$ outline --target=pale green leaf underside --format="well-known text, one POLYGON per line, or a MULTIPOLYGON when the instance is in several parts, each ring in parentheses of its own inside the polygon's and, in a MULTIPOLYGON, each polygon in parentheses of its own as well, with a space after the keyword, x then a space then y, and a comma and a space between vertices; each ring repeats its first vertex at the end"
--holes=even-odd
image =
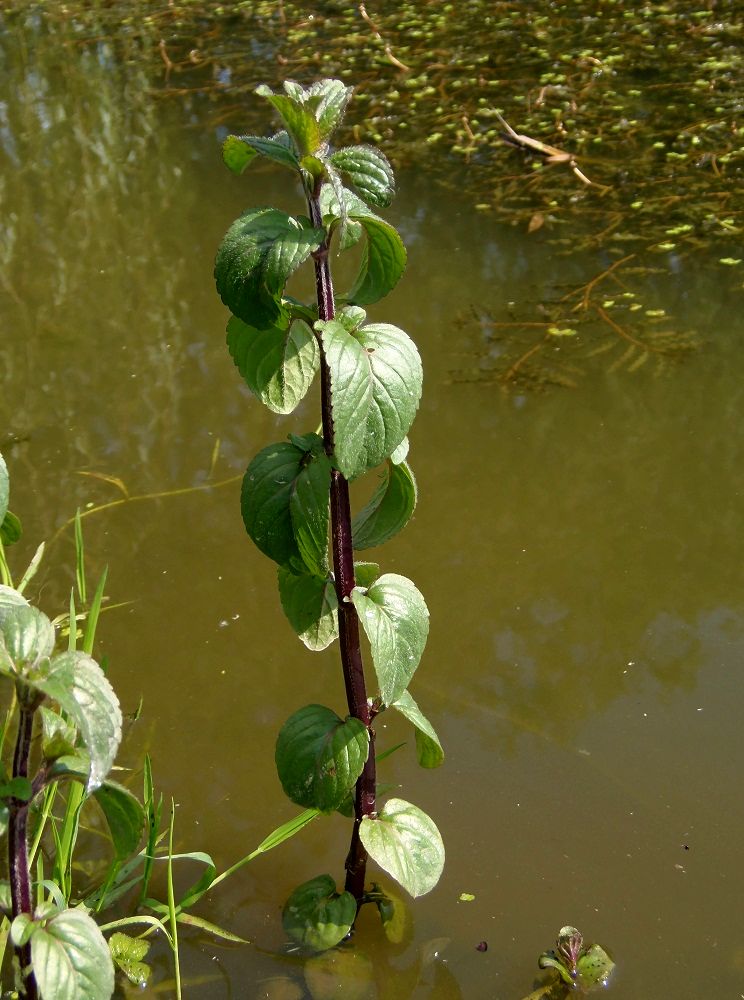
POLYGON ((251 391, 271 410, 280 414, 287 414, 293 411, 308 391, 320 362, 320 354, 315 335, 306 323, 297 319, 285 328, 271 326, 261 330, 249 326, 233 315, 227 326, 227 343, 232 358, 251 391))
POLYGON ((281 603, 286 616, 301 641, 311 650, 320 651, 326 648, 338 637, 338 617, 336 593, 333 581, 310 574, 294 574, 280 567, 278 573, 279 588, 281 603))
POLYGON ((36 927, 31 937, 31 955, 35 978, 43 1000, 108 1000, 114 991, 114 968, 108 945, 93 919, 81 909, 66 909, 36 927))
POLYGON ((407 690, 390 706, 398 711, 414 725, 418 763, 424 768, 435 768, 441 765, 444 759, 444 752, 440 741, 432 725, 424 715, 411 695, 407 690))
POLYGON ((439 831, 431 818, 417 807, 401 799, 389 799, 376 818, 365 817, 360 826, 360 837, 371 858, 415 898, 426 893, 435 887, 443 871, 445 856, 444 845, 439 831))
POLYGON ((373 661, 383 703, 390 705, 397 701, 406 689, 419 663, 427 640, 429 625, 428 609, 422 595, 411 581, 397 574, 384 574, 365 593, 357 587, 352 591, 351 598, 370 643, 373 661))
POLYGON ((52 659, 47 676, 34 679, 33 686, 56 701, 78 729, 84 744, 90 756, 90 771, 87 784, 88 791, 94 790, 100 786, 112 766, 121 738, 122 717, 118 701, 112 687, 98 664, 87 654, 77 651, 60 653, 52 659))
POLYGON ((2 611, 0 615, 0 669, 5 672, 31 679, 44 664, 53 651, 55 640, 54 628, 46 615, 38 609, 26 604, 13 604, 11 595, 6 591, 2 611))
POLYGON ((352 529, 354 548, 358 550, 381 545, 398 533, 409 521, 416 507, 417 497, 416 482, 409 465, 403 461, 396 465, 391 460, 386 466, 379 485, 368 504, 354 517, 352 529))
POLYGON ((362 722, 352 716, 343 721, 332 710, 320 705, 310 705, 293 714, 282 727, 277 740, 275 757, 278 774, 286 795, 298 805, 327 812, 335 810, 356 782, 367 759, 369 747, 369 734, 362 722))
POLYGON ((8 508, 9 498, 9 477, 6 464, 0 452, 0 524, 4 519, 8 508))

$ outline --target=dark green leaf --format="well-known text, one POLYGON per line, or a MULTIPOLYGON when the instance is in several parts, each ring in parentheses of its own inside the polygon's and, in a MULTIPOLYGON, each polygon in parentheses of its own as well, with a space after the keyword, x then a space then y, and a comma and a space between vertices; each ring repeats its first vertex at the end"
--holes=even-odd
POLYGON ((283 909, 282 922, 285 931, 294 941, 319 952, 331 948, 347 936, 356 917, 357 906, 354 897, 348 892, 338 893, 334 881, 330 875, 321 875, 305 883, 294 890, 283 909))
POLYGON ((362 588, 370 588, 380 575, 380 569, 379 564, 371 562, 363 562, 359 561, 354 563, 356 585, 362 588))
POLYGON ((427 768, 435 768, 441 765, 444 759, 444 753, 437 734, 429 721, 420 710, 417 704, 408 691, 404 691, 391 706, 396 709, 410 721, 416 729, 415 736, 418 761, 421 766, 427 768))
POLYGON ((333 164, 347 179, 364 201, 377 207, 385 207, 391 203, 395 193, 395 185, 393 171, 386 157, 376 148, 364 145, 346 147, 338 150, 331 155, 330 160, 333 164))
POLYGON ((241 510, 247 532, 259 549, 280 565, 297 574, 312 573, 325 577, 327 550, 330 473, 330 464, 322 449, 322 440, 315 434, 283 442, 265 448, 252 460, 244 477, 241 495, 241 510))
POLYGON ((302 223, 283 212, 272 208, 260 208, 247 211, 229 228, 217 253, 215 264, 215 278, 218 291, 223 302, 236 316, 255 328, 287 325, 289 318, 281 303, 281 296, 288 277, 319 245, 324 237, 324 231, 305 227, 302 223))
POLYGON ((358 587, 352 591, 351 598, 370 643, 373 661, 383 702, 389 706, 400 699, 418 665, 428 636, 429 622, 428 610, 422 595, 411 581, 397 574, 384 574, 365 593, 358 587))
POLYGON ((54 648, 55 638, 54 628, 47 616, 37 609, 28 605, 6 606, 0 615, 0 670, 30 679, 31 674, 46 663, 54 648))
POLYGON ((231 356, 250 389, 269 409, 281 414, 291 413, 308 391, 319 364, 320 354, 315 335, 308 325, 299 319, 284 327, 269 326, 259 331, 236 317, 232 317, 227 324, 227 343, 231 356))
POLYGON ((277 740, 275 758, 280 780, 287 796, 298 805, 331 812, 340 804, 361 773, 367 758, 369 749, 369 734, 362 722, 352 717, 343 720, 330 709, 319 705, 310 705, 293 714, 282 727, 277 740))
POLYGON ((380 484, 369 502, 354 519, 352 530, 354 548, 358 550, 381 545, 400 531, 409 521, 415 509, 417 498, 417 487, 412 471, 406 462, 395 465, 389 460, 381 478, 380 484))
POLYGON ((389 324, 371 324, 359 328, 351 335, 339 319, 315 324, 321 333, 324 354, 330 370, 332 391, 332 408, 335 438, 335 457, 339 468, 347 479, 352 479, 366 470, 379 464, 397 448, 405 437, 414 419, 421 395, 422 371, 419 354, 412 340, 401 330, 389 324))
POLYGON ((114 932, 108 942, 112 957, 117 966, 134 985, 142 988, 146 986, 151 974, 151 968, 142 961, 149 951, 150 943, 142 938, 133 938, 120 932, 114 932))
POLYGON ((136 797, 126 788, 112 781, 105 781, 94 793, 96 801, 104 813, 109 829, 117 860, 125 860, 137 850, 143 833, 145 818, 144 809, 136 797))
POLYGON ((364 817, 360 826, 360 837, 371 858, 414 897, 427 893, 437 884, 443 870, 445 854, 441 836, 435 824, 422 810, 401 799, 389 799, 376 818, 364 817))
POLYGON ((373 303, 384 297, 395 287, 405 268, 406 262, 406 251, 403 243, 395 228, 372 212, 361 199, 352 192, 329 183, 323 186, 321 193, 321 208, 325 224, 329 224, 336 220, 340 226, 346 219, 353 220, 363 227, 367 238, 358 275, 351 289, 345 297, 348 301, 361 305, 373 303))
POLYGON ((338 623, 337 600, 334 584, 330 579, 308 574, 298 575, 280 567, 278 571, 279 592, 283 609, 291 625, 304 644, 313 651, 321 651, 333 642, 338 635, 338 623))
POLYGON ((90 771, 87 784, 88 791, 92 791, 99 787, 111 767, 121 739, 122 716, 117 698, 109 682, 96 662, 87 654, 77 651, 69 651, 54 657, 45 676, 34 678, 33 686, 56 701, 77 727, 90 757, 90 771))
POLYGON ((22 526, 20 518, 8 509, 0 525, 0 541, 5 545, 10 545, 16 543, 22 536, 22 526))
POLYGON ((108 1000, 114 991, 114 967, 109 948, 94 920, 82 908, 60 910, 33 920, 26 913, 16 917, 11 926, 11 936, 16 947, 30 939, 33 970, 42 1000, 108 1000))
POLYGON ((32 793, 32 785, 30 780, 26 777, 17 776, 11 779, 0 786, 0 798, 5 799, 14 798, 27 803, 31 799, 32 793))
POLYGON ((299 162, 297 157, 286 141, 288 137, 286 132, 282 132, 271 138, 255 136, 228 136, 223 145, 223 159, 227 166, 236 174, 241 174, 257 154, 261 155, 290 169, 299 170, 299 162))

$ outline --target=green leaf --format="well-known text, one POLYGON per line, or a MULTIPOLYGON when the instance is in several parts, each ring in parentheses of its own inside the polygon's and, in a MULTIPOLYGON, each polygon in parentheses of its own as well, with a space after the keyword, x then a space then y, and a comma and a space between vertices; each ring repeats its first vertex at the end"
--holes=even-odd
POLYGON ((0 525, 3 521, 8 508, 10 487, 9 476, 6 464, 1 452, 0 454, 0 525))
POLYGON ((110 938, 108 943, 112 957, 117 966, 125 975, 130 982, 141 988, 146 986, 151 974, 151 968, 142 961, 150 949, 150 943, 141 937, 135 938, 120 932, 115 932, 110 938))
POLYGON ((379 564, 372 562, 366 562, 358 561, 354 563, 354 569, 356 585, 362 588, 370 588, 380 575, 380 569, 379 564))
POLYGON ((346 220, 352 220, 363 227, 366 235, 366 242, 357 276, 351 289, 345 297, 348 301, 361 305, 377 302, 394 288, 405 269, 407 257, 405 247, 395 228, 372 212, 359 197, 347 189, 329 183, 323 186, 321 193, 321 209, 326 226, 336 221, 341 227, 346 220))
POLYGON ((392 169, 386 157, 374 147, 365 145, 344 147, 331 154, 330 161, 347 179, 364 201, 377 207, 385 207, 391 203, 395 193, 395 183, 392 169))
POLYGON ((0 524, 0 540, 5 545, 10 545, 16 543, 22 536, 22 525, 20 519, 12 512, 8 510, 0 524))
POLYGON ((378 885, 373 885, 371 897, 378 909, 386 938, 393 944, 402 944, 406 939, 410 940, 412 929, 412 922, 409 909, 404 900, 389 889, 383 891, 378 885))
POLYGON ((327 567, 327 559, 330 477, 330 462, 323 452, 322 438, 312 434, 266 447, 251 462, 244 477, 241 495, 241 508, 244 524, 249 535, 260 550, 284 568, 301 575, 308 571, 325 578, 327 567))
POLYGON ((396 465, 389 461, 382 475, 380 484, 369 502, 353 520, 352 531, 354 548, 358 550, 378 546, 387 541, 400 531, 409 521, 415 509, 417 500, 417 491, 416 482, 410 467, 405 461, 396 465))
POLYGON ((144 810, 140 802, 128 789, 113 781, 105 781, 94 793, 96 801, 104 813, 109 829, 117 861, 125 860, 137 850, 142 836, 145 820, 144 810))
POLYGON ((299 575, 280 567, 278 573, 279 593, 284 612, 294 630, 304 644, 313 651, 319 651, 326 648, 338 637, 338 619, 336 591, 332 580, 305 573, 299 575))
POLYGON ((317 120, 311 108, 305 106, 293 96, 278 94, 274 94, 267 86, 259 86, 255 91, 258 95, 266 97, 279 113, 287 131, 293 140, 300 158, 317 153, 322 142, 321 131, 317 120))
POLYGON ((223 162, 235 175, 241 175, 258 153, 250 144, 246 142, 246 138, 236 136, 231 134, 224 141, 222 147, 223 162))
POLYGON ((259 208, 247 211, 229 228, 217 253, 214 272, 218 291, 223 302, 236 316, 255 328, 269 326, 286 325, 289 316, 281 303, 281 296, 288 277, 319 246, 325 235, 322 229, 308 228, 299 221, 279 210, 271 208, 259 208))
POLYGON ((353 717, 343 720, 330 709, 319 705, 310 705, 293 714, 282 727, 277 740, 275 756, 278 775, 287 796, 298 805, 331 812, 342 802, 349 789, 353 787, 362 771, 369 752, 369 733, 361 721, 353 717))
POLYGON ((60 757, 74 753, 77 734, 76 728, 58 713, 42 706, 39 711, 42 722, 42 756, 47 761, 53 761, 60 757))
POLYGON ((37 609, 26 604, 5 607, 0 615, 0 671, 30 679, 32 672, 48 661, 54 647, 55 639, 54 627, 46 615, 37 609))
POLYGON ((407 436, 396 449, 391 453, 390 460, 395 464, 400 464, 406 460, 409 450, 409 441, 407 436))
POLYGON ((433 821, 419 808, 401 799, 389 799, 376 818, 364 817, 360 826, 360 838, 371 858, 414 897, 428 893, 437 883, 443 870, 445 856, 444 847, 440 833, 433 821))
POLYGON ((435 768, 441 765, 444 759, 444 752, 438 737, 432 725, 420 710, 417 704, 408 691, 404 691, 391 706, 396 709, 413 724, 416 730, 415 735, 418 763, 425 768, 435 768))
POLYGON ((0 584, 0 628, 6 617, 20 607, 29 607, 29 603, 23 595, 16 589, 0 584))
POLYGON ((320 353, 314 333, 304 321, 296 320, 285 327, 270 326, 258 331, 233 315, 227 325, 227 344, 232 358, 251 391, 272 411, 282 414, 291 413, 307 393, 319 365, 320 353))
POLYGON ((387 706, 397 702, 407 687, 418 665, 425 646, 429 627, 428 610, 422 595, 411 581, 397 574, 384 574, 365 593, 359 588, 353 588, 351 598, 370 643, 373 661, 383 701, 387 706))
POLYGON ((32 967, 42 1000, 108 1000, 114 991, 114 966, 109 948, 94 920, 82 908, 58 910, 47 916, 39 916, 33 921, 26 913, 16 917, 11 926, 11 936, 16 947, 30 938, 32 967))
POLYGON ((96 662, 87 654, 77 651, 70 651, 58 655, 52 660, 47 674, 34 679, 33 686, 56 701, 77 727, 90 757, 90 771, 86 789, 91 792, 100 786, 112 766, 121 738, 122 715, 117 698, 109 682, 96 662))
POLYGON ((0 881, 0 912, 6 916, 10 916, 12 912, 12 894, 10 882, 4 879, 0 881))
POLYGON ((31 799, 33 792, 31 781, 26 777, 19 776, 11 779, 0 786, 0 798, 5 799, 14 798, 27 803, 31 799))
POLYGON ((307 97, 312 100, 319 99, 314 111, 321 135, 324 140, 333 132, 340 123, 353 92, 353 88, 347 86, 337 79, 325 79, 312 84, 307 91, 307 97))
POLYGON ((299 160, 287 142, 288 137, 286 132, 281 132, 272 138, 253 136, 228 136, 222 146, 223 160, 230 170, 238 175, 243 173, 246 168, 258 154, 291 169, 299 170, 299 160))
POLYGON ((578 959, 577 967, 580 986, 586 989, 598 986, 606 986, 615 967, 615 963, 601 946, 597 944, 591 944, 578 959))
POLYGON ((335 881, 330 875, 321 875, 303 884, 294 890, 283 909, 282 921, 285 932, 298 943, 317 951, 327 950, 337 944, 347 936, 356 917, 357 907, 355 898, 349 892, 337 893, 335 881))
POLYGON ((389 324, 371 324, 361 327, 351 335, 339 320, 316 322, 316 327, 321 333, 322 343, 331 378, 336 462, 345 478, 350 479, 379 464, 397 448, 405 437, 414 419, 421 395, 422 369, 419 354, 412 340, 401 330, 389 324))

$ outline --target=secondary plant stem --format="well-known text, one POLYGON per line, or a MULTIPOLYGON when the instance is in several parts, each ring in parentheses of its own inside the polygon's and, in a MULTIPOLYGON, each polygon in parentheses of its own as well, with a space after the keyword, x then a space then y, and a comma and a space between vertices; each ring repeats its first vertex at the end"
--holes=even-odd
MULTIPOLYGON (((359 618, 349 597, 355 585, 352 530, 348 480, 335 468, 331 472, 330 502, 333 566, 338 605, 340 649, 349 714, 361 720, 369 730, 370 740, 368 758, 355 790, 355 819, 350 849, 346 862, 346 888, 361 904, 364 893, 367 853, 359 838, 359 827, 363 818, 376 810, 376 778, 374 732, 371 727, 372 717, 368 703, 360 642, 359 618)), ((335 315, 334 294, 328 258, 328 242, 326 238, 314 255, 318 312, 320 320, 332 320, 335 315)), ((331 403, 330 372, 321 346, 321 396, 323 439, 326 453, 331 456, 334 450, 334 434, 331 403)), ((318 187, 308 199, 310 216, 314 227, 323 228, 318 187)))
MULTIPOLYGON (((9 803, 8 840, 9 870, 12 905, 12 914, 14 918, 21 913, 32 914, 31 889, 28 858, 27 825, 29 802, 14 798, 9 803)), ((13 778, 27 778, 35 709, 26 706, 20 698, 20 715, 13 761, 13 778)), ((15 949, 22 971, 31 965, 30 943, 15 949)), ((37 991, 34 976, 30 972, 25 982, 27 1000, 37 1000, 37 991)))

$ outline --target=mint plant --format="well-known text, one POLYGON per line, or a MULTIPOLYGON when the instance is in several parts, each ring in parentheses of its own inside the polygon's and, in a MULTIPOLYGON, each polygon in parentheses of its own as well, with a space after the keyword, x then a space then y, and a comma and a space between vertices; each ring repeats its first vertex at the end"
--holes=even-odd
POLYGON ((284 791, 294 803, 326 813, 346 812, 354 818, 344 889, 340 894, 331 875, 320 875, 299 887, 285 906, 284 925, 290 935, 313 948, 330 948, 349 933, 365 894, 367 860, 369 856, 415 897, 435 887, 445 863, 443 841, 434 823, 420 808, 396 797, 378 807, 374 718, 393 708, 413 724, 419 764, 434 768, 444 760, 440 740, 408 690, 424 649, 429 629, 427 604, 416 586, 404 576, 382 572, 377 562, 355 561, 355 552, 375 548, 393 537, 409 521, 417 502, 416 480, 407 461, 409 432, 421 398, 422 370, 418 349, 406 333, 391 324, 367 322, 366 309, 389 293, 405 271, 406 252, 398 231, 373 210, 389 206, 394 194, 394 173, 382 152, 366 144, 333 149, 330 138, 342 120, 353 91, 338 80, 326 79, 307 88, 287 81, 281 94, 261 85, 256 91, 278 114, 283 128, 270 137, 229 135, 223 144, 223 160, 239 176, 259 155, 289 170, 300 184, 308 214, 291 215, 272 207, 249 208, 230 226, 216 255, 215 278, 219 295, 232 314, 226 328, 231 357, 252 393, 274 413, 291 414, 320 375, 320 430, 297 433, 260 451, 249 465, 242 484, 241 511, 247 533, 262 552, 277 563, 280 600, 289 623, 308 649, 319 652, 338 640, 347 700, 346 715, 316 703, 297 710, 282 727, 276 743, 276 766, 284 791), (331 252, 344 253, 364 240, 352 287, 337 296, 330 269, 331 252), (316 301, 304 304, 287 292, 288 280, 302 264, 314 267, 316 301), (379 470, 378 482, 367 504, 352 517, 348 484, 371 470, 379 470), (360 635, 365 632, 376 677, 371 693, 365 675, 360 635))

